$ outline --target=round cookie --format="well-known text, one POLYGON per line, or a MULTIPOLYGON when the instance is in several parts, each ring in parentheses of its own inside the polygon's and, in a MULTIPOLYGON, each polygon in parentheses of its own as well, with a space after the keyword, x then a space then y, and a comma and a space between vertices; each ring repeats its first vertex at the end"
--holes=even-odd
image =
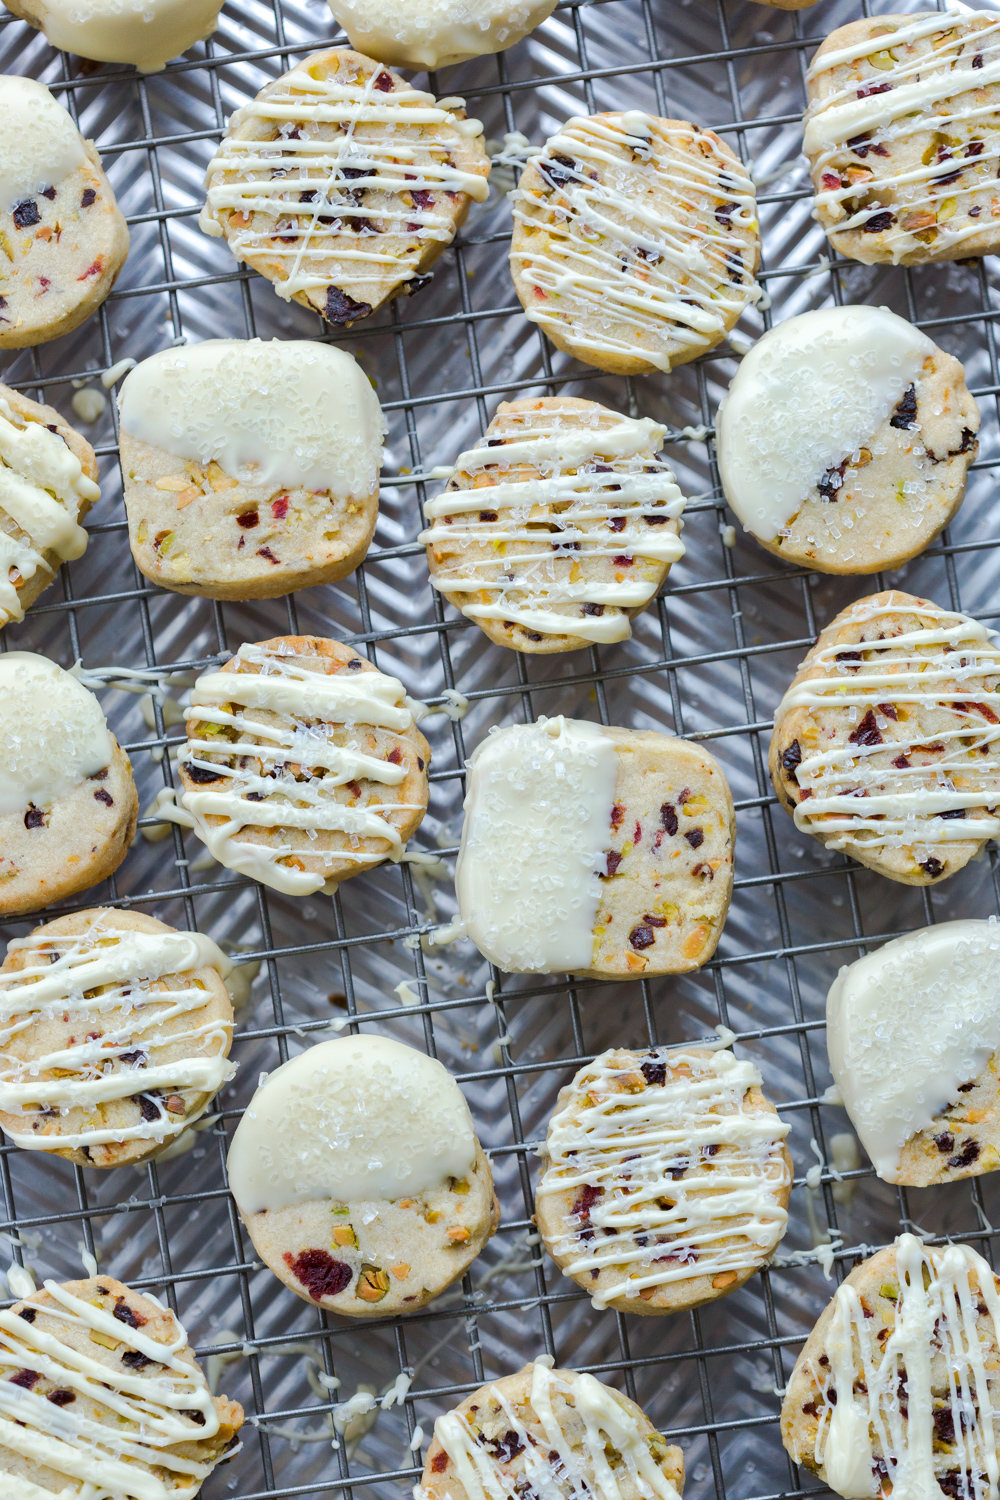
POLYGON ((684 1480, 683 1450, 666 1442, 634 1401, 586 1373, 550 1368, 551 1360, 544 1356, 514 1373, 478 1389, 437 1422, 414 1500, 483 1500, 483 1495, 545 1495, 548 1500, 571 1500, 581 1494, 616 1500, 679 1500, 684 1480))
POLYGON ((0 1490, 21 1500, 44 1500, 58 1485, 58 1495, 191 1496, 233 1447, 244 1418, 241 1406, 225 1397, 213 1397, 183 1327, 168 1308, 109 1276, 59 1283, 52 1280, 0 1314, 0 1490))
POLYGON ((83 139, 68 114, 44 85, 34 79, 0 75, 0 350, 41 344, 73 330, 105 301, 124 263, 129 249, 129 233, 93 143, 83 139))
POLYGON ((110 733, 97 700, 72 675, 45 658, 25 651, 0 654, 0 916, 29 912, 95 885, 114 871, 124 859, 136 830, 138 798, 129 760, 110 733))
POLYGON ((807 75, 809 103, 805 118, 804 146, 814 183, 816 215, 838 253, 863 263, 915 264, 984 256, 1000 250, 1000 202, 996 195, 996 164, 1000 141, 1000 104, 994 94, 1000 78, 1000 40, 992 13, 879 15, 848 23, 828 36, 815 55, 807 75))
POLYGON ((412 294, 426 284, 428 269, 452 240, 472 201, 486 200, 489 165, 478 121, 467 119, 459 101, 438 102, 371 59, 343 47, 312 54, 236 112, 206 175, 207 201, 199 223, 207 234, 226 237, 233 256, 271 280, 278 295, 314 309, 332 325, 350 325, 395 296, 412 294))
POLYGON ((777 709, 769 757, 771 777, 777 796, 800 830, 891 879, 909 885, 930 885, 960 870, 1000 829, 1000 651, 982 625, 970 618, 894 589, 859 600, 841 612, 819 635, 777 709))
POLYGON ((781 1406, 782 1440, 791 1457, 841 1496, 877 1495, 891 1485, 895 1493, 963 1497, 984 1496, 997 1486, 1000 1380, 1000 1287, 987 1262, 968 1245, 930 1246, 905 1233, 890 1246, 854 1267, 820 1318, 798 1358, 781 1406))
POLYGON ((132 64, 144 73, 157 72, 170 60, 216 31, 221 0, 87 0, 86 5, 77 0, 5 0, 7 9, 44 33, 51 45, 79 57, 104 62, 132 64))
POLYGON ((784 1233, 793 1174, 791 1160, 783 1142, 788 1131, 761 1090, 761 1077, 754 1064, 727 1051, 693 1047, 642 1052, 614 1048, 598 1057, 561 1090, 547 1131, 543 1173, 536 1192, 536 1221, 546 1248, 563 1273, 589 1293, 596 1308, 641 1314, 665 1314, 699 1306, 738 1289, 768 1262, 784 1233), (713 1214, 713 1200, 726 1206, 713 1214))
POLYGON ((552 13, 556 0, 424 0, 416 7, 403 0, 329 0, 330 11, 347 33, 352 47, 366 56, 388 65, 432 71, 477 57, 505 50, 524 38, 552 13))
POLYGON ((607 727, 561 717, 495 730, 470 758, 462 842, 456 869, 456 891, 463 930, 490 961, 510 973, 576 972, 609 979, 687 972, 703 965, 715 950, 728 909, 732 886, 735 819, 730 791, 720 765, 701 748, 663 734, 607 727))
POLYGON ((286 636, 244 646, 219 670, 197 680, 186 713, 188 739, 179 766, 184 791, 174 818, 192 827, 220 863, 288 894, 303 895, 322 889, 332 892, 338 882, 400 854, 427 809, 430 748, 415 724, 400 680, 382 674, 348 645, 315 636, 286 636))
POLYGON ((858 1136, 883 1180, 908 1186, 924 1186, 985 1173, 1000 1167, 1000 1057, 1000 932, 995 921, 970 920, 949 921, 908 933, 841 969, 827 997, 827 1043, 832 1073, 858 1136))
POLYGON ((255 1093, 234 1135, 227 1162, 231 1190, 255 1248, 267 1265, 299 1298, 351 1317, 379 1317, 419 1310, 462 1275, 498 1227, 499 1213, 489 1162, 476 1138, 470 1113, 457 1083, 438 1061, 388 1038, 360 1035, 319 1043, 277 1069, 255 1093))
POLYGON ((571 118, 526 167, 514 195, 514 226, 510 256, 514 286, 526 314, 558 348, 595 367, 620 375, 666 371, 717 346, 760 294, 754 278, 761 256, 753 183, 738 159, 716 134, 684 121, 660 119, 635 110, 571 118))
POLYGON ((99 496, 97 460, 91 445, 54 410, 0 384, 0 627, 23 619, 25 611, 50 583, 62 561, 78 559, 87 547, 87 535, 80 523, 99 496))
POLYGON ((139 570, 152 581, 177 592, 226 599, 274 598, 296 589, 339 580, 354 570, 367 553, 377 520, 381 453, 386 424, 374 389, 350 354, 313 341, 214 340, 158 353, 131 370, 120 389, 121 459, 131 549, 139 570))
POLYGON ((679 537, 684 499, 668 466, 656 458, 667 430, 648 419, 631 419, 589 401, 560 397, 501 403, 480 444, 457 459, 446 493, 424 506, 430 525, 418 538, 427 545, 431 584, 496 642, 529 653, 577 650, 596 642, 628 639, 631 621, 658 592, 672 564, 685 552, 679 537), (501 463, 496 449, 506 449, 501 463))
POLYGON ((718 461, 725 497, 739 519, 764 547, 789 562, 831 573, 861 574, 898 567, 924 549, 953 517, 963 498, 967 472, 978 451, 979 409, 966 387, 963 366, 914 327, 885 308, 846 306, 809 312, 776 325, 745 355, 715 420, 718 461))
POLYGON ((226 1062, 232 1041, 233 1007, 223 980, 233 966, 213 941, 198 933, 179 932, 143 913, 98 908, 56 919, 10 945, 0 972, 0 1019, 7 1038, 0 1075, 0 1124, 8 1138, 24 1148, 50 1152, 82 1165, 113 1167, 150 1158, 205 1111, 219 1088, 236 1070, 226 1062))

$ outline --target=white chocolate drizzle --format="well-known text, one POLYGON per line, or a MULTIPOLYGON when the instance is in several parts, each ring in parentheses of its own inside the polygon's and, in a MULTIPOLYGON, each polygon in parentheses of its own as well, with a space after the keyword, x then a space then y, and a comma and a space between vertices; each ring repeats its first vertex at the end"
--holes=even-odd
POLYGON ((33 197, 45 188, 58 186, 64 178, 87 161, 81 136, 68 113, 53 97, 46 86, 33 78, 0 74, 0 212, 6 212, 23 199, 33 197))
POLYGON ((810 793, 794 807, 794 820, 800 831, 817 834, 833 849, 861 839, 867 848, 919 846, 993 838, 1000 832, 995 763, 985 755, 1000 737, 1000 652, 983 626, 967 616, 902 596, 900 603, 859 601, 840 625, 917 616, 919 628, 849 645, 840 640, 813 653, 809 666, 823 666, 825 674, 791 686, 775 713, 776 726, 795 708, 836 709, 853 728, 844 741, 813 752, 804 747, 795 772, 801 793, 810 793), (952 718, 953 726, 925 735, 917 723, 898 716, 899 707, 944 709, 952 718), (931 744, 942 747, 939 758, 926 764, 911 764, 909 754, 931 744), (889 751, 904 765, 884 764, 889 751))
POLYGON ((23 813, 31 804, 44 808, 108 765, 113 755, 113 743, 102 711, 95 697, 70 674, 46 658, 29 652, 10 652, 0 655, 0 816, 23 813))
POLYGON ((79 559, 87 547, 87 533, 76 521, 81 506, 99 498, 100 488, 84 474, 81 464, 62 438, 39 422, 22 420, 0 396, 0 626, 25 617, 11 573, 15 568, 23 580, 31 578, 40 567, 51 571, 42 553, 52 550, 63 561, 79 559), (17 536, 3 526, 4 520, 13 523, 17 536))
POLYGON ((238 261, 263 251, 282 267, 274 288, 285 299, 347 277, 353 286, 378 285, 390 271, 396 281, 410 280, 427 242, 451 243, 455 229, 450 217, 439 210, 443 195, 465 194, 479 202, 488 196, 487 178, 449 164, 449 151, 459 138, 482 134, 481 122, 460 118, 431 95, 405 84, 383 91, 379 83, 393 76, 378 65, 361 85, 317 77, 304 63, 279 79, 281 85, 238 110, 206 176, 207 201, 199 223, 206 233, 218 236, 228 227, 230 248, 238 261), (261 121, 278 132, 273 141, 239 139, 231 131, 247 119, 261 121), (409 237, 418 249, 408 260, 381 248, 384 234, 409 237), (247 215, 266 214, 276 222, 263 231, 251 227, 247 215), (230 215, 239 213, 248 222, 235 229, 230 215), (361 192, 380 194, 373 203, 363 203, 361 192), (382 234, 372 228, 372 218, 384 226, 382 234))
MULTIPOLYGON (((516 1480, 525 1480, 533 1493, 546 1500, 595 1494, 601 1500, 622 1500, 622 1487, 606 1452, 609 1443, 621 1457, 621 1468, 642 1500, 679 1500, 678 1492, 654 1459, 650 1447, 650 1430, 622 1405, 613 1391, 588 1374, 551 1370, 543 1359, 533 1363, 529 1404, 545 1436, 542 1444, 528 1432, 516 1409, 496 1384, 486 1388, 487 1399, 497 1405, 523 1448, 524 1476, 507 1474, 463 1413, 454 1411, 435 1420, 434 1435, 447 1455, 469 1500, 517 1500, 516 1480), (578 1446, 574 1446, 557 1417, 556 1396, 570 1405, 585 1428, 578 1446)), ((419 1486, 414 1491, 419 1500, 428 1493, 419 1486)))
POLYGON ((825 1341, 829 1367, 821 1376, 822 1397, 814 1455, 832 1489, 851 1500, 877 1496, 882 1465, 897 1500, 938 1500, 943 1493, 957 1494, 960 1500, 994 1500, 1000 1477, 1000 1412, 996 1404, 997 1376, 995 1355, 979 1326, 980 1319, 992 1323, 991 1338, 1000 1327, 1000 1301, 991 1267, 969 1245, 927 1246, 907 1232, 896 1240, 896 1317, 887 1335, 879 1318, 866 1315, 857 1286, 845 1281, 836 1293, 825 1341), (951 1420, 950 1452, 935 1451, 935 1411, 945 1411, 951 1420), (957 1483, 957 1490, 944 1491, 939 1479, 948 1472, 957 1483))
POLYGON ((613 1269, 619 1278, 593 1293, 593 1304, 600 1309, 619 1296, 638 1297, 642 1291, 699 1277, 761 1268, 771 1256, 785 1231, 788 1215, 780 1199, 790 1180, 780 1145, 790 1128, 769 1111, 747 1109, 744 1096, 762 1081, 756 1066, 723 1049, 709 1055, 658 1048, 640 1058, 625 1059, 614 1051, 601 1055, 575 1079, 568 1100, 551 1118, 546 1144, 548 1164, 538 1188, 539 1197, 596 1188, 599 1195, 549 1248, 554 1254, 575 1256, 562 1269, 570 1277, 613 1269), (719 1147, 731 1148, 715 1159, 719 1147))
POLYGON ((325 876, 280 862, 297 854, 287 843, 250 843, 238 837, 245 828, 339 831, 350 837, 350 847, 326 853, 327 861, 347 859, 357 864, 376 864, 387 856, 362 848, 362 839, 385 839, 390 845, 389 857, 398 858, 404 850, 400 834, 386 815, 415 810, 416 804, 390 802, 351 806, 335 797, 338 789, 355 780, 370 780, 391 788, 405 781, 406 765, 373 756, 360 747, 359 739, 344 745, 335 744, 330 732, 345 725, 380 727, 399 733, 414 724, 401 681, 381 673, 343 670, 333 674, 309 670, 296 659, 244 643, 236 658, 258 670, 208 673, 197 680, 186 712, 187 721, 219 726, 233 738, 190 735, 182 756, 184 762, 225 780, 224 791, 213 784, 183 793, 178 812, 187 814, 198 837, 220 863, 287 894, 306 894, 326 887, 325 876), (246 708, 286 716, 291 724, 267 724, 246 717, 246 708), (296 780, 292 765, 311 772, 307 780, 296 780), (226 819, 220 824, 208 824, 210 816, 226 819))
POLYGON ((525 315, 544 329, 555 329, 586 358, 588 350, 611 356, 642 359, 667 371, 678 347, 687 357, 711 347, 761 293, 752 276, 757 225, 754 186, 737 159, 722 155, 712 137, 691 127, 633 111, 619 114, 571 118, 535 161, 546 190, 519 188, 513 195, 514 217, 523 232, 512 251, 512 263, 534 293, 525 315))
POLYGON ((10 943, 7 953, 26 952, 39 956, 21 968, 0 973, 0 1110, 27 1120, 63 1115, 76 1108, 89 1110, 111 1101, 143 1096, 150 1116, 128 1126, 99 1126, 75 1132, 47 1128, 6 1132, 18 1145, 30 1149, 81 1147, 133 1140, 166 1140, 190 1124, 189 1102, 194 1095, 214 1094, 236 1071, 227 1059, 233 1023, 199 1016, 210 997, 205 987, 179 977, 209 965, 224 978, 233 966, 213 941, 199 933, 117 930, 109 911, 80 935, 62 935, 44 931, 10 943), (46 1022, 68 1017, 82 1034, 60 1048, 21 1059, 8 1050, 12 1040, 46 1022), (103 1035, 88 1035, 88 1025, 113 1011, 121 1016, 103 1035), (184 1113, 168 1112, 160 1095, 176 1093, 186 1103, 184 1113), (160 1062, 156 1052, 183 1047, 184 1055, 160 1062))
POLYGON ((840 970, 827 998, 827 1044, 833 1076, 858 1135, 882 1179, 898 1181, 901 1150, 907 1140, 926 1129, 956 1096, 959 1087, 978 1077, 1000 1045, 1000 925, 995 919, 949 921, 906 934, 840 970))
MULTIPOLYGON (((187 1348, 187 1333, 178 1322, 171 1342, 162 1342, 112 1315, 111 1307, 78 1296, 50 1279, 43 1286, 56 1306, 25 1303, 38 1309, 31 1323, 11 1309, 0 1310, 0 1447, 66 1481, 56 1500, 173 1500, 182 1490, 194 1494, 215 1465, 173 1451, 217 1436, 220 1420, 201 1369, 191 1360, 180 1357, 187 1348), (82 1331, 149 1360, 147 1369, 115 1368, 67 1342, 82 1331), (75 1398, 59 1406, 39 1392, 14 1383, 10 1376, 27 1368, 75 1398), (42 1319, 55 1320, 65 1328, 66 1340, 42 1326, 42 1319)), ((26 1487, 17 1494, 49 1495, 51 1491, 26 1487)))
POLYGON ((221 0, 32 0, 29 8, 53 46, 71 54, 101 61, 132 64, 145 73, 161 71, 167 62, 216 30, 221 0))
POLYGON ((454 881, 464 929, 487 959, 511 973, 559 972, 589 968, 594 950, 593 929, 600 901, 599 871, 608 841, 617 772, 617 754, 614 742, 598 725, 559 717, 495 730, 479 745, 470 760, 462 839, 454 881))
POLYGON ((452 472, 458 485, 427 504, 424 512, 432 524, 417 539, 426 544, 473 554, 467 560, 447 558, 431 575, 432 586, 448 595, 488 593, 489 599, 458 605, 468 618, 510 620, 540 634, 567 634, 595 641, 625 640, 631 632, 627 610, 649 603, 662 579, 662 564, 671 564, 685 554, 676 529, 685 501, 668 466, 655 458, 667 430, 649 419, 638 420, 607 412, 560 411, 555 401, 537 411, 502 413, 477 446, 459 456, 452 472), (621 559, 621 566, 591 567, 596 559, 621 559))
POLYGON ((864 80, 858 74, 809 105, 805 118, 804 150, 810 158, 818 207, 841 208, 843 216, 827 226, 828 234, 861 229, 875 216, 890 212, 893 220, 880 231, 895 261, 923 247, 916 235, 934 228, 933 254, 952 256, 960 242, 984 232, 984 219, 968 213, 972 196, 987 213, 1000 159, 1000 132, 989 90, 1000 81, 1000 22, 990 13, 948 12, 916 18, 873 17, 875 35, 815 59, 809 71, 810 83, 839 67, 866 58, 878 71, 864 80), (937 131, 945 145, 930 151, 919 164, 898 171, 880 161, 906 147, 913 137, 937 131), (879 161, 873 178, 853 176, 843 183, 839 163, 860 137, 863 172, 879 161), (931 38, 930 48, 896 56, 895 49, 931 38), (889 192, 895 201, 883 204, 879 195, 889 192), (871 201, 857 202, 871 190, 871 201))

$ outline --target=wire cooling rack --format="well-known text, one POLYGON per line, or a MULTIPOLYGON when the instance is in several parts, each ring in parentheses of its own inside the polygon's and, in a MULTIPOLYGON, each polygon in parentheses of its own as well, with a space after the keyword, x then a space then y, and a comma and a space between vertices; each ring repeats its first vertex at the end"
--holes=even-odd
MULTIPOLYGON (((615 986, 503 978, 466 945, 425 953, 416 936, 455 911, 449 882, 389 864, 346 883, 336 899, 289 900, 200 862, 201 846, 174 827, 159 841, 153 816, 114 879, 75 903, 131 906, 229 943, 262 969, 240 1014, 233 1054, 241 1069, 189 1152, 159 1164, 102 1173, 2 1146, 3 1255, 59 1280, 77 1277, 91 1255, 105 1272, 169 1298, 217 1380, 250 1414, 242 1451, 206 1483, 209 1497, 408 1493, 435 1417, 476 1386, 544 1352, 626 1389, 686 1452, 688 1497, 745 1500, 804 1493, 779 1444, 779 1393, 803 1338, 834 1288, 809 1252, 825 1238, 835 1274, 906 1226, 970 1241, 989 1256, 1000 1217, 995 1178, 913 1192, 893 1191, 860 1165, 838 1181, 825 1162, 846 1117, 822 1100, 829 1078, 823 1035, 824 994, 837 968, 880 938, 947 917, 990 915, 998 906, 996 853, 928 893, 888 883, 801 836, 774 803, 765 769, 770 714, 817 628, 854 597, 893 584, 994 620, 1000 531, 991 506, 997 436, 996 267, 992 261, 904 270, 834 263, 814 221, 800 146, 804 71, 816 41, 866 8, 829 0, 796 15, 730 0, 564 0, 544 27, 506 55, 466 63, 429 82, 438 93, 464 95, 494 141, 516 128, 538 144, 571 114, 630 106, 714 126, 750 166, 759 185, 768 311, 747 314, 740 333, 831 301, 891 304, 963 360, 984 415, 980 451, 963 509, 944 539, 897 574, 865 580, 823 578, 782 566, 729 527, 712 456, 710 423, 738 356, 732 343, 669 376, 614 379, 555 354, 519 311, 505 262, 511 215, 502 188, 474 211, 425 292, 335 336, 371 376, 391 423, 376 545, 352 579, 285 600, 223 605, 154 590, 132 567, 121 501, 113 404, 88 432, 101 455, 102 491, 85 557, 68 568, 5 643, 70 663, 195 671, 246 641, 300 630, 346 639, 432 704, 456 688, 470 704, 464 719, 430 718, 432 806, 415 843, 451 861, 459 836, 464 759, 491 725, 560 712, 638 728, 672 730, 709 744, 730 777, 738 812, 737 877, 732 909, 716 958, 694 976, 615 986), (437 1054, 460 1079, 493 1164, 504 1213, 500 1230, 461 1284, 417 1316, 354 1323, 317 1314, 258 1265, 224 1186, 226 1139, 262 1072, 330 1032, 331 1021, 393 1035, 437 1054), (773 1267, 732 1296, 694 1313, 654 1320, 600 1313, 545 1260, 531 1234, 535 1153, 558 1089, 581 1062, 608 1046, 681 1042, 709 1035, 717 1022, 732 1027, 788 1122, 796 1168, 790 1228, 773 1267), (686 554, 629 642, 559 657, 525 658, 495 647, 432 593, 418 533, 425 472, 474 442, 501 398, 563 391, 666 422, 671 460, 687 495, 686 554), (401 1372, 412 1377, 404 1402, 346 1424, 333 1408, 362 1389, 384 1393, 401 1372)), ((214 38, 152 78, 59 55, 19 21, 0 21, 0 69, 44 77, 99 145, 132 233, 132 253, 112 298, 77 334, 4 359, 1 378, 71 414, 75 384, 186 337, 332 337, 305 310, 287 306, 196 228, 202 175, 225 117, 303 53, 338 38, 323 0, 233 0, 214 38)), ((176 714, 109 687, 101 701, 134 766, 144 809, 171 779, 170 755, 181 740, 176 714)), ((7 937, 30 931, 35 919, 9 924, 7 937)))

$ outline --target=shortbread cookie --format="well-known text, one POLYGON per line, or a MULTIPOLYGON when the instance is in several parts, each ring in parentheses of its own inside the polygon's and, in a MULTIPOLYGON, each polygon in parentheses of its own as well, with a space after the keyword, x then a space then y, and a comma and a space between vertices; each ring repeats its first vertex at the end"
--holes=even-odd
POLYGON ((0 349, 25 347, 49 341, 74 329, 105 301, 127 257, 129 233, 93 143, 83 139, 66 111, 40 82, 25 77, 0 76, 0 349))
POLYGON ((254 1095, 234 1135, 227 1162, 231 1190, 255 1247, 272 1271, 299 1297, 348 1316, 369 1317, 419 1310, 463 1274, 496 1229, 500 1218, 489 1163, 477 1139, 467 1104, 455 1080, 437 1060, 388 1038, 361 1034, 315 1045, 272 1073, 254 1095))
POLYGON ((701 1305, 736 1290, 767 1263, 785 1231, 792 1180, 792 1163, 783 1142, 788 1131, 761 1090, 761 1076, 750 1060, 737 1060, 730 1051, 692 1048, 638 1052, 614 1048, 580 1070, 560 1094, 547 1131, 544 1170, 536 1192, 536 1218, 546 1248, 564 1274, 590 1293, 594 1307, 641 1314, 663 1314, 701 1305))
POLYGON ((1000 1167, 1000 930, 995 921, 967 920, 945 922, 907 934, 841 969, 827 998, 827 1041, 832 1075, 863 1146, 883 1180, 908 1186, 922 1186, 982 1174, 1000 1167))
POLYGON ((517 1373, 505 1376, 469 1395, 458 1407, 436 1421, 420 1484, 414 1489, 416 1500, 481 1500, 484 1493, 509 1500, 538 1493, 550 1500, 573 1500, 583 1494, 604 1500, 679 1500, 684 1480, 684 1458, 681 1448, 667 1444, 635 1402, 586 1373, 550 1368, 551 1361, 543 1356, 517 1373))
POLYGON ((277 295, 315 309, 332 325, 351 325, 394 296, 411 294, 427 283, 429 267, 450 243, 473 201, 487 198, 489 165, 478 121, 467 119, 460 100, 437 101, 369 58, 343 47, 312 54, 236 112, 206 175, 207 202, 199 223, 206 233, 225 237, 234 256, 273 282, 277 295))
POLYGON ((0 1124, 8 1138, 24 1148, 48 1151, 83 1165, 112 1167, 149 1158, 202 1114, 234 1069, 227 1061, 232 1037, 233 1007, 223 980, 233 966, 213 941, 198 933, 178 932, 146 914, 99 908, 54 920, 9 945, 0 973, 0 1026, 6 1039, 0 1075, 0 1124))
POLYGON ((29 912, 94 885, 115 871, 124 859, 136 830, 138 799, 129 760, 110 732, 96 698, 74 677, 45 658, 32 653, 9 652, 0 656, 0 916, 29 912))
POLYGON ((649 419, 634 420, 589 401, 559 396, 501 404, 480 445, 458 457, 446 493, 424 506, 431 525, 418 538, 427 545, 431 584, 497 643, 530 653, 576 650, 593 643, 628 639, 632 620, 657 593, 673 563, 685 553, 679 535, 684 499, 668 466, 656 458, 667 430, 649 419))
POLYGON ((87 547, 87 534, 80 522, 100 495, 96 457, 90 444, 53 409, 0 384, 0 627, 23 619, 25 611, 51 582, 61 562, 80 558, 87 547))
POLYGON ((385 421, 374 389, 351 355, 317 342, 216 340, 161 352, 142 362, 125 379, 120 393, 121 459, 131 548, 138 568, 152 581, 178 592, 228 600, 273 597, 347 576, 364 559, 374 531, 378 509, 378 481, 385 421))
POLYGON ((389 65, 431 71, 509 48, 529 34, 551 14, 556 0, 423 0, 418 7, 401 0, 328 0, 331 12, 348 35, 352 46, 364 55, 389 65))
POLYGON ((0 1493, 23 1500, 43 1500, 50 1496, 191 1497, 234 1445, 244 1417, 241 1405, 223 1396, 214 1398, 190 1347, 186 1330, 163 1303, 105 1275, 60 1284, 50 1279, 27 1298, 0 1312, 0 1493))
POLYGON ((962 501, 967 472, 976 455, 980 413, 966 386, 963 366, 910 324, 885 308, 846 306, 809 312, 775 325, 745 356, 716 417, 716 438, 720 473, 727 501, 744 525, 768 550, 790 562, 831 573, 862 574, 899 566, 923 550, 953 517, 962 501))
POLYGON ((794 818, 796 827, 901 884, 930 885, 960 870, 1000 829, 1000 650, 977 621, 894 589, 860 600, 841 612, 820 634, 778 707, 770 750, 770 775, 780 802, 794 818))
POLYGON ((1000 141, 1000 105, 993 94, 1000 79, 1000 33, 993 13, 880 15, 852 22, 830 34, 816 53, 808 73, 809 106, 805 118, 804 149, 810 161, 817 216, 837 252, 864 263, 916 264, 989 255, 1000 249, 1000 199, 996 191, 996 164, 1000 141))
POLYGON ((986 1261, 968 1245, 929 1246, 908 1233, 852 1269, 807 1340, 786 1389, 781 1412, 782 1440, 791 1457, 840 1495, 854 1497, 884 1493, 944 1495, 960 1500, 986 1496, 996 1487, 1000 1392, 1000 1286, 986 1261))
POLYGON ((402 685, 340 642, 311 636, 287 636, 244 646, 220 670, 197 679, 186 714, 188 741, 181 754, 180 769, 184 789, 179 808, 163 810, 193 829, 219 862, 286 894, 303 895, 322 888, 331 893, 340 881, 400 854, 427 810, 429 746, 416 726, 402 685))
POLYGON ((514 197, 514 226, 510 257, 515 288, 527 315, 557 347, 590 365, 621 375, 666 370, 716 347, 760 294, 754 278, 761 254, 753 184, 739 161, 717 135, 687 122, 660 119, 635 110, 570 119, 525 169, 514 197))
POLYGON ((656 732, 612 728, 559 717, 493 731, 471 756, 456 885, 462 929, 492 963, 509 972, 580 972, 606 978, 686 972, 704 964, 715 950, 730 902, 736 821, 728 784, 719 764, 701 748, 656 732))
POLYGON ((97 61, 132 64, 145 73, 161 71, 168 61, 212 34, 217 26, 221 0, 88 0, 84 5, 78 0, 5 0, 8 9, 42 31, 51 45, 81 57, 97 61))

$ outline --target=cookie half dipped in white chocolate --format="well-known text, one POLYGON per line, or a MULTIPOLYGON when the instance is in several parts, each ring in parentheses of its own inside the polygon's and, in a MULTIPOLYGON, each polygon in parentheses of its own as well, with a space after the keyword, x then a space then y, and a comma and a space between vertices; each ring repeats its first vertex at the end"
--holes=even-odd
POLYGON ((52 46, 92 61, 132 64, 144 73, 159 72, 168 61, 215 32, 221 7, 220 0, 5 0, 8 9, 42 31, 52 46))
POLYGON ((736 822, 728 784, 719 764, 698 746, 651 731, 631 731, 560 717, 494 730, 470 758, 462 842, 456 869, 460 929, 492 963, 511 973, 581 972, 605 978, 687 972, 706 962, 715 950, 730 902, 736 822))
POLYGON ((371 383, 350 354, 314 341, 212 340, 152 355, 129 373, 120 390, 121 460, 130 543, 137 566, 150 580, 175 591, 221 599, 267 598, 346 577, 364 559, 376 525, 384 418, 371 383))
POLYGON ((269 1075, 253 1097, 233 1137, 228 1158, 229 1185, 256 1249, 273 1273, 302 1299, 347 1316, 367 1317, 419 1310, 463 1274, 496 1228, 500 1218, 489 1163, 477 1139, 469 1110, 458 1084, 439 1061, 391 1039, 362 1034, 315 1045, 269 1075))
POLYGON ((332 14, 347 33, 353 48, 368 57, 393 66, 432 71, 477 57, 505 50, 528 35, 552 13, 557 0, 422 0, 418 6, 403 0, 328 0, 332 14))
POLYGON ((827 1043, 832 1074, 853 1124, 880 1177, 905 1186, 924 1186, 990 1172, 1000 1167, 1000 932, 996 919, 948 921, 905 934, 840 970, 827 998, 827 1043))
POLYGON ((718 465, 727 501, 739 520, 768 550, 790 562, 831 573, 862 574, 899 566, 923 550, 952 518, 963 500, 967 472, 978 450, 979 411, 966 386, 961 364, 915 327, 886 308, 847 306, 808 312, 774 326, 745 356, 716 417, 718 465))

